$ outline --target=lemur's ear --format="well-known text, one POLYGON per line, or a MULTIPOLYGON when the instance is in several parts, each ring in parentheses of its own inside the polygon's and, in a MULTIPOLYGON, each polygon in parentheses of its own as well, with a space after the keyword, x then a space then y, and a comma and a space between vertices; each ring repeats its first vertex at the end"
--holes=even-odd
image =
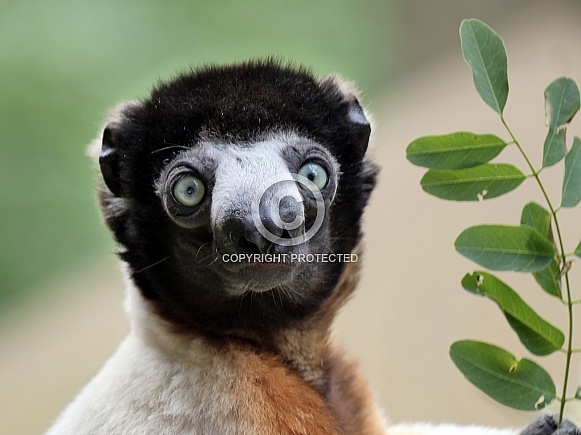
POLYGON ((134 100, 129 100, 118 104, 108 115, 108 122, 104 128, 101 136, 96 138, 89 146, 88 153, 93 159, 97 161, 104 181, 106 186, 115 197, 122 197, 123 193, 120 178, 121 166, 123 153, 119 138, 121 129, 127 120, 127 115, 134 109, 138 108, 142 103, 134 100))
POLYGON ((119 124, 116 122, 110 122, 105 128, 103 132, 100 152, 98 160, 101 173, 105 183, 114 196, 118 197, 122 197, 122 188, 120 180, 120 162, 121 154, 118 146, 117 137, 117 132, 119 128, 119 124))
POLYGON ((367 149, 371 131, 371 125, 364 111, 357 98, 357 91, 354 85, 337 75, 330 75, 321 79, 319 83, 322 88, 333 89, 340 94, 343 100, 348 106, 348 110, 347 114, 348 120, 357 135, 360 155, 363 156, 367 149))
POLYGON ((368 147, 371 131, 371 126, 367 118, 363 109, 356 98, 353 98, 353 101, 350 103, 348 115, 350 121, 352 122, 356 129, 360 149, 361 157, 366 153, 368 147))

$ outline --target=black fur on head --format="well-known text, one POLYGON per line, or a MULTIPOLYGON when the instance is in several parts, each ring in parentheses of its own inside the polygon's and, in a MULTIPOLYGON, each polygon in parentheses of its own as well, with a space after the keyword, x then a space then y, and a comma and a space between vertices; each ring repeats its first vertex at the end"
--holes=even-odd
MULTIPOLYGON (((287 326, 314 313, 329 296, 345 265, 341 262, 304 262, 292 265, 226 264, 222 253, 350 253, 359 242, 361 216, 375 182, 376 167, 364 158, 370 134, 370 125, 354 94, 346 84, 336 77, 317 79, 306 70, 267 60, 227 66, 211 66, 181 74, 171 81, 158 84, 146 100, 121 104, 103 131, 99 164, 105 185, 99 195, 106 222, 121 245, 121 257, 128 265, 132 278, 144 297, 153 303, 161 315, 175 324, 210 333, 257 333, 287 326), (326 209, 321 227, 313 238, 297 246, 268 243, 249 223, 245 189, 273 165, 284 165, 288 173, 297 173, 306 161, 318 163, 327 170, 329 180, 322 190, 326 209), (201 203, 185 208, 175 201, 175 184, 184 174, 193 176, 204 185, 201 203), (243 172, 241 179, 228 179, 229 167, 243 172), (235 188, 240 190, 229 196, 224 191, 235 188), (253 157, 244 160, 249 150, 253 157)), ((287 206, 297 216, 304 212, 305 225, 294 231, 301 233, 313 222, 313 195, 294 187, 304 198, 287 206)), ((292 237, 288 231, 279 231, 280 238, 292 237)), ((195 186, 188 185, 187 195, 191 194, 195 186)))

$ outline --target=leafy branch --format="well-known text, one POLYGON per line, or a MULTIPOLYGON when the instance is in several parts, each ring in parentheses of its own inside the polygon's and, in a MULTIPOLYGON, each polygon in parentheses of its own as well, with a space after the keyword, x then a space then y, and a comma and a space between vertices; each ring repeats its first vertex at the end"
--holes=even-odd
POLYGON ((559 425, 563 418, 565 405, 568 401, 581 400, 581 387, 569 398, 567 392, 572 355, 581 351, 573 348, 573 306, 581 301, 573 299, 569 277, 573 256, 581 257, 581 241, 572 253, 565 252, 563 235, 557 214, 562 208, 575 207, 581 202, 581 138, 575 137, 571 146, 567 148, 566 134, 568 125, 580 107, 579 89, 572 79, 563 77, 555 80, 544 90, 547 131, 543 147, 542 166, 537 171, 503 116, 508 94, 507 57, 503 39, 482 21, 470 19, 462 21, 460 29, 463 57, 472 70, 475 86, 483 101, 496 112, 511 140, 506 141, 494 135, 459 132, 444 135, 420 137, 408 145, 406 152, 408 161, 429 169, 419 182, 424 191, 442 199, 458 201, 481 201, 501 196, 515 190, 527 179, 534 179, 546 202, 545 207, 534 202, 528 202, 522 210, 519 226, 481 224, 468 228, 456 238, 455 249, 462 255, 491 271, 512 271, 530 273, 545 292, 561 301, 567 309, 568 325, 566 334, 540 316, 507 284, 487 271, 475 271, 464 276, 462 286, 465 290, 487 298, 496 303, 524 346, 535 356, 544 356, 559 351, 565 353, 565 370, 561 396, 557 394, 555 385, 549 374, 537 363, 525 358, 518 360, 512 353, 491 344, 470 340, 458 341, 450 347, 450 357, 466 378, 491 397, 504 405, 521 410, 540 410, 556 400, 560 402, 559 425), (556 208, 539 176, 543 170, 564 160, 564 172, 560 205, 556 208), (522 156, 530 173, 526 174, 512 164, 490 162, 509 146, 515 146, 522 156))

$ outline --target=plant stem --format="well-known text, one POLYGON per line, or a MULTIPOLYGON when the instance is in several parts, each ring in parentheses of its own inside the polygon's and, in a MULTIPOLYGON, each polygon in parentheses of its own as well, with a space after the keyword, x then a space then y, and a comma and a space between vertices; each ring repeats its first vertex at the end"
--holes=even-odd
MULTIPOLYGON (((552 216, 556 231, 559 245, 559 250, 558 255, 562 265, 564 266, 566 262, 566 258, 563 241, 557 216, 558 209, 554 208, 550 199, 539 177, 540 170, 536 171, 520 144, 507 124, 503 116, 501 115, 501 121, 510 136, 524 158, 539 186, 549 208, 552 216)), ((569 375, 571 359, 573 351, 572 346, 573 324, 573 302, 571 297, 570 284, 568 274, 568 270, 564 273, 566 292, 566 302, 568 310, 568 340, 566 352, 566 361, 562 397, 566 397, 567 386, 569 375)), ((558 423, 559 427, 563 418, 566 400, 560 400, 560 409, 558 423)))
MULTIPOLYGON (((558 233, 559 242, 561 242, 559 227, 556 220, 556 212, 541 181, 539 177, 539 171, 535 170, 532 164, 519 142, 516 138, 511 130, 508 126, 502 114, 500 118, 505 128, 513 140, 515 144, 524 158, 539 186, 550 210, 555 222, 556 229, 558 233)), ((561 243, 561 252, 564 252, 563 247, 561 243)), ((558 255, 562 258, 562 254, 558 255)))
MULTIPOLYGON (((568 305, 569 328, 568 335, 568 344, 566 358, 565 374, 564 378, 563 391, 562 395, 566 398, 566 392, 567 386, 570 367, 571 359, 573 352, 572 345, 573 323, 573 305, 571 301, 570 287, 568 273, 565 273, 564 277, 565 277, 568 305)), ((564 411, 565 401, 561 402, 558 425, 560 425, 563 417, 564 411)), ((560 234, 559 237, 560 240, 560 234)))

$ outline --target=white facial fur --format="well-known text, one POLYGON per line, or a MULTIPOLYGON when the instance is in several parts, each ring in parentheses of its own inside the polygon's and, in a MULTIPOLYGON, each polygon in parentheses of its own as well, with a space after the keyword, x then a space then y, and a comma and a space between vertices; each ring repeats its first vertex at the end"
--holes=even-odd
POLYGON ((281 153, 288 145, 301 139, 294 135, 278 135, 266 140, 243 146, 228 144, 201 144, 219 163, 215 175, 215 183, 212 201, 211 214, 212 227, 219 227, 228 214, 235 213, 247 213, 251 211, 253 202, 268 189, 268 192, 278 198, 289 196, 296 198, 301 197, 295 183, 277 183, 271 190, 269 188, 273 181, 282 179, 290 173, 286 162, 281 153))

